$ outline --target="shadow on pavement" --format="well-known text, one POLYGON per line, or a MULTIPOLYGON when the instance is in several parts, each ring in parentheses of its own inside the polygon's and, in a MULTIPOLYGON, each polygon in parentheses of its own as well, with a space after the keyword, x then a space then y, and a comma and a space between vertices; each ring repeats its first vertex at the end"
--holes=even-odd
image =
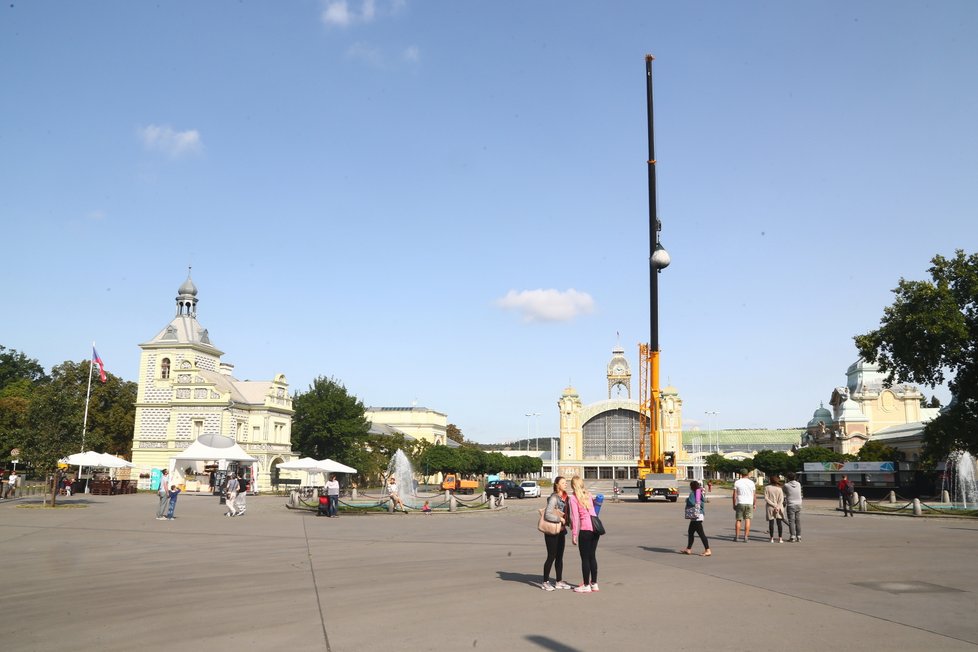
POLYGON ((532 642, 540 647, 548 650, 552 650, 556 652, 580 652, 579 648, 572 647, 559 642, 545 636, 531 635, 526 637, 528 641, 532 642))

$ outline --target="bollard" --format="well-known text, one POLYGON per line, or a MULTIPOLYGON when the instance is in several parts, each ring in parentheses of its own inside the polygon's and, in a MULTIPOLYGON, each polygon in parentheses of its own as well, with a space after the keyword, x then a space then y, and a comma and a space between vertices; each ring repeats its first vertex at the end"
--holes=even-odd
POLYGON ((358 490, 356 486, 353 486, 351 490, 351 498, 353 499, 357 499, 358 495, 358 490))
POLYGON ((457 500, 455 496, 451 494, 449 501, 449 511, 452 513, 456 512, 458 507, 457 504, 457 500))
POLYGON ((949 491, 945 489, 945 490, 942 491, 942 502, 945 503, 950 503, 951 501, 949 491))
POLYGON ((446 489, 445 492, 445 500, 448 501, 454 497, 454 495, 450 490, 446 489))
POLYGON ((389 514, 394 514, 395 504, 394 500, 388 500, 387 510, 389 514))
POLYGON ((861 497, 859 503, 859 509, 862 513, 867 511, 867 501, 865 497, 861 497))
POLYGON ((922 511, 921 504, 919 498, 913 498, 913 512, 914 516, 922 516, 922 511))
POLYGON ((860 504, 861 499, 859 494, 858 492, 854 492, 851 498, 851 502, 850 505, 853 506, 858 507, 860 504))
POLYGON ((896 503, 896 496, 895 491, 891 490, 889 494, 889 503, 894 504, 896 503))
POLYGON ((506 494, 501 490, 500 492, 498 505, 499 509, 501 509, 505 507, 506 494))

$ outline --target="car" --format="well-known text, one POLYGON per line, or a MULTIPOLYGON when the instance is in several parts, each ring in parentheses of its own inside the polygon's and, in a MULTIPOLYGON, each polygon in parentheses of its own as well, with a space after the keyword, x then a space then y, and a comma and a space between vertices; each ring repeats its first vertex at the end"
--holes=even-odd
POLYGON ((541 493, 541 489, 539 485, 536 481, 523 481, 520 486, 524 491, 524 495, 531 498, 540 497, 541 493))
POLYGON ((525 497, 525 490, 520 486, 511 480, 493 480, 486 485, 485 492, 487 496, 493 497, 497 497, 503 494, 508 498, 516 497, 521 499, 525 497))

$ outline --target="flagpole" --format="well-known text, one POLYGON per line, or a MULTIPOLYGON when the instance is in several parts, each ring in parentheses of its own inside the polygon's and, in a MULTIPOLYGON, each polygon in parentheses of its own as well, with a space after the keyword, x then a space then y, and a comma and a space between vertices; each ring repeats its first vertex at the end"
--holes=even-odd
MULTIPOLYGON (((94 359, 95 343, 94 340, 92 344, 93 354, 89 357, 90 369, 88 380, 84 415, 81 448, 80 453, 83 453, 85 449, 85 441, 87 429, 87 421, 91 388, 93 370, 94 366, 94 359)), ((89 483, 85 482, 85 493, 89 493, 89 483)), ((78 470, 79 481, 81 478, 81 466, 79 463, 79 472, 78 470)))

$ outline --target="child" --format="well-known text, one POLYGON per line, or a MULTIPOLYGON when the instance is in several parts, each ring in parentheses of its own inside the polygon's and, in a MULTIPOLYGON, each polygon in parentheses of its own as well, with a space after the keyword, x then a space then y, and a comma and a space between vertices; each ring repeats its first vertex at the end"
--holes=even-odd
POLYGON ((430 514, 431 513, 431 509, 430 505, 429 500, 425 500, 421 510, 424 515, 426 516, 430 514))
POLYGON ((169 497, 169 504, 168 511, 166 516, 167 520, 173 520, 174 516, 173 516, 178 496, 181 490, 175 485, 171 485, 168 493, 169 497))
POLYGON ((317 516, 329 516, 330 503, 329 498, 325 491, 321 490, 319 494, 319 503, 318 507, 317 516))

